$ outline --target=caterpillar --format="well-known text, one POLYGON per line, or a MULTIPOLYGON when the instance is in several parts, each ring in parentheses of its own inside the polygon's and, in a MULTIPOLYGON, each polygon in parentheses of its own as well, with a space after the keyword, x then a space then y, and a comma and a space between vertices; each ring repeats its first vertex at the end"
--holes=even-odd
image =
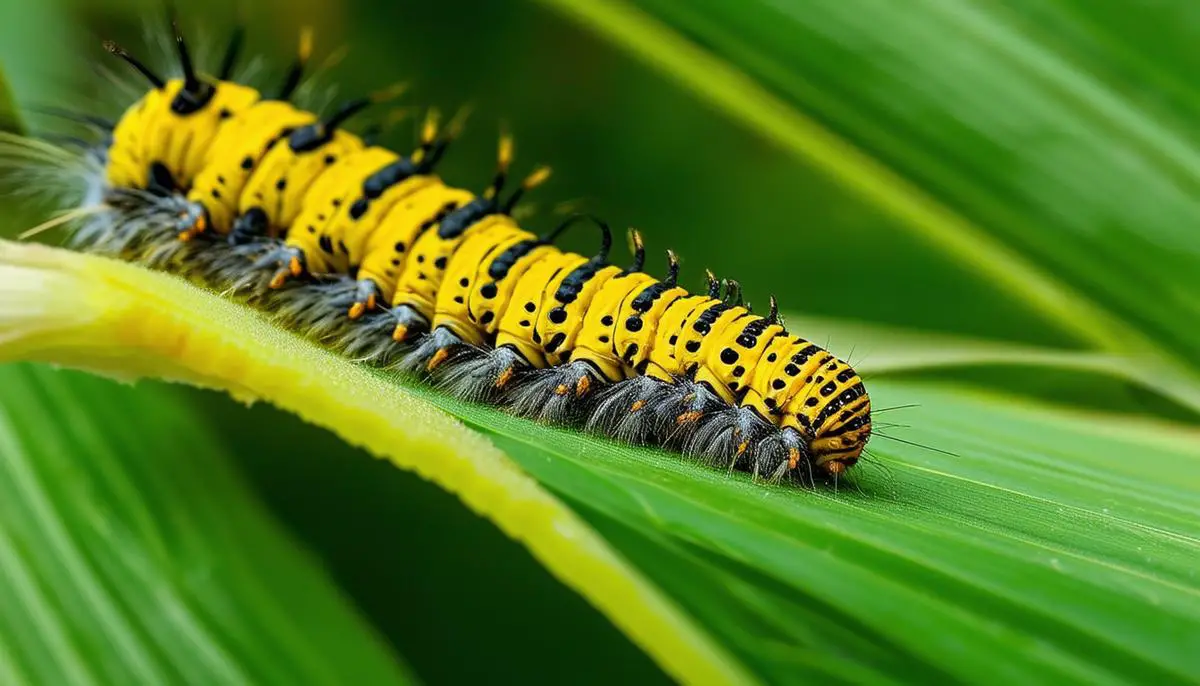
POLYGON ((647 252, 640 232, 629 230, 633 261, 621 267, 609 261, 614 235, 605 220, 577 213, 542 235, 526 230, 514 216, 514 207, 550 176, 549 168, 535 168, 509 191, 515 144, 502 134, 492 180, 477 192, 453 187, 437 176, 438 164, 462 129, 462 116, 445 125, 431 109, 412 152, 395 153, 345 128, 357 112, 399 96, 401 85, 345 103, 324 117, 291 102, 312 55, 312 33, 306 31, 282 87, 269 94, 230 79, 244 40, 239 30, 213 76, 198 72, 177 21, 171 22, 180 76, 165 79, 115 43, 104 44, 151 86, 114 122, 69 113, 101 134, 76 146, 87 163, 87 191, 72 219, 72 245, 184 274, 218 290, 235 293, 290 326, 358 360, 417 375, 461 398, 496 405, 533 420, 569 425, 626 442, 673 450, 773 480, 789 478, 805 483, 841 476, 858 461, 871 434, 871 405, 862 380, 850 365, 809 340, 787 332, 773 297, 764 316, 743 303, 739 283, 707 274, 707 287, 693 294, 679 284, 680 259, 669 250, 663 277, 646 270, 647 252), (594 230, 599 246, 588 256, 559 249, 557 239, 568 230, 594 230))

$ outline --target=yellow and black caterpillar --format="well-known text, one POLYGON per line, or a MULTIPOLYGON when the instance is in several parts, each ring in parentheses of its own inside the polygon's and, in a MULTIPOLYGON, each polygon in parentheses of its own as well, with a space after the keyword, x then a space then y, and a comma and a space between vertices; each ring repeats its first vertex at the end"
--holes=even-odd
POLYGON ((325 119, 290 104, 311 52, 311 37, 303 36, 299 55, 280 91, 269 95, 229 79, 242 40, 234 39, 215 77, 197 72, 178 28, 174 28, 181 76, 165 80, 113 43, 105 46, 137 69, 153 87, 111 126, 100 124, 103 141, 84 150, 94 170, 83 206, 89 211, 73 235, 77 245, 189 274, 218 289, 235 289, 292 326, 363 360, 423 375, 459 397, 506 406, 522 416, 575 425, 625 441, 669 447, 773 479, 837 477, 858 460, 871 433, 870 399, 854 369, 820 347, 785 330, 773 300, 768 315, 757 315, 742 303, 736 282, 719 282, 709 274, 707 291, 693 295, 678 284, 679 261, 669 252, 665 279, 644 273, 645 253, 639 233, 631 232, 634 262, 625 268, 608 263, 613 237, 604 221, 577 215, 543 236, 523 229, 511 214, 522 194, 543 182, 550 172, 537 168, 505 199, 513 146, 507 136, 501 139, 496 174, 479 194, 445 185, 434 170, 460 127, 427 118, 416 150, 405 156, 371 144, 341 127, 358 110, 397 94, 398 88, 346 104, 325 119), (581 222, 595 225, 601 244, 593 256, 565 252, 554 245, 558 234, 581 222))

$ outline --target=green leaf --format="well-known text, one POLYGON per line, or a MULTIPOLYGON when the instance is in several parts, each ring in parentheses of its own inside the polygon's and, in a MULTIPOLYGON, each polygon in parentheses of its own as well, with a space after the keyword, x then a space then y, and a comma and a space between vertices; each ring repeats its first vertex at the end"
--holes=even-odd
POLYGON ((884 405, 919 402, 919 408, 891 414, 920 428, 883 431, 932 446, 934 451, 877 438, 872 445, 875 460, 837 494, 774 489, 682 463, 676 456, 624 449, 505 417, 491 410, 453 404, 452 410, 486 432, 519 463, 586 514, 587 518, 769 682, 837 679, 924 681, 951 678, 979 683, 1187 680, 1192 675, 1200 609, 1194 562, 1200 551, 1196 492, 1200 485, 1200 432, 1156 423, 1132 423, 1104 415, 1076 415, 1003 397, 903 384, 875 383, 872 394, 884 405))
POLYGON ((744 682, 746 672, 669 600, 557 499, 548 494, 485 439, 413 394, 354 364, 274 326, 257 313, 187 284, 181 279, 113 260, 37 245, 0 242, 0 359, 34 360, 77 367, 123 379, 153 377, 227 391, 239 400, 266 400, 314 424, 336 431, 343 439, 457 494, 466 506, 493 521, 504 533, 522 543, 551 573, 582 594, 671 676, 686 681, 744 682))
MULTIPOLYGON (((522 107, 511 120, 545 137, 523 145, 589 182, 567 187, 566 196, 604 191, 623 198, 606 217, 655 218, 651 235, 699 260, 731 254, 793 306, 1025 341, 1029 346, 884 332, 876 340, 856 332, 840 350, 874 348, 859 367, 893 379, 870 381, 877 407, 919 405, 878 415, 912 427, 880 425, 883 432, 933 449, 875 438, 872 457, 837 494, 777 489, 678 459, 541 427, 352 368, 238 314, 218 326, 204 314, 224 304, 132 275, 114 315, 103 273, 75 264, 70 288, 26 270, 0 312, 36 329, 0 342, 8 355, 198 382, 270 399, 445 485, 525 544, 561 579, 587 597, 676 678, 781 681, 1183 681, 1191 679, 1200 621, 1193 560, 1197 558, 1198 437, 1196 429, 1097 412, 1065 411, 1064 404, 1134 411, 1111 391, 1137 385, 1179 405, 1159 413, 1193 420, 1200 399, 1196 212, 1195 61, 1187 3, 1174 0, 1133 12, 1113 1, 886 2, 644 1, 543 0, 652 66, 746 130, 721 125, 712 113, 538 14, 519 7, 454 16, 457 8, 405 10, 404 22, 387 21, 387 4, 363 4, 354 52, 376 47, 343 86, 373 88, 377 63, 402 63, 436 76, 442 102, 476 96, 522 107), (1057 405, 967 391, 977 368, 1001 369, 1000 387, 1036 386, 1057 405), (576 548, 536 516, 525 522, 515 491, 556 513, 563 502, 587 523, 566 517, 576 548), (945 260, 885 242, 902 230, 940 249, 945 260), (428 404, 447 408, 492 439, 493 446, 439 419, 428 404), (552 493, 520 485, 496 445, 552 493), (918 385, 901 380, 917 372, 954 385, 918 385), (460 40, 445 42, 438 29, 453 22, 460 40), (829 266, 850 252, 855 261, 844 273, 829 266), (1033 344, 1087 347, 1085 351, 1046 350, 1033 344), (781 165, 771 146, 802 162, 781 165)), ((828 326, 799 321, 796 330, 817 338, 828 326)), ((351 11, 325 4, 322 25, 351 11)), ((480 157, 446 177, 477 171, 480 157)))
POLYGON ((249 408, 221 394, 171 386, 225 443, 235 448, 238 464, 265 505, 317 555, 343 590, 386 639, 403 654, 413 670, 425 683, 552 683, 567 679, 582 686, 619 683, 666 684, 671 682, 653 661, 575 591, 559 582, 526 549, 436 485, 348 445, 335 435, 261 402, 249 408), (468 645, 472 660, 463 660, 463 648, 468 645))
POLYGON ((266 398, 447 487, 526 545, 559 577, 581 592, 666 668, 690 681, 770 681, 936 679, 983 681, 1177 681, 1190 677, 1200 621, 1200 593, 1192 575, 1200 544, 1195 490, 1200 487, 1200 432, 1176 425, 1065 411, 1003 396, 891 382, 872 384, 881 430, 866 464, 835 493, 772 486, 665 454, 626 446, 513 418, 494 409, 462 403, 322 353, 241 308, 168 277, 99 258, 7 244, 0 262, 0 313, 13 334, 0 352, 130 375, 158 374, 266 398), (543 505, 530 509, 506 493, 516 482, 491 458, 495 450, 439 418, 432 405, 444 407, 480 431, 592 526, 639 574, 598 554, 591 532, 558 513, 543 527, 543 505), (685 634, 701 626, 705 636, 685 634))
MULTIPOLYGON (((1191 324, 1200 316, 1200 235, 1193 229, 1200 215, 1200 148, 1185 132, 1191 117, 1161 116, 1161 109, 1129 95, 1129 86, 1104 79, 1109 62, 1136 62, 1119 51, 1099 52, 1091 35, 1040 30, 1037 20, 1045 12, 1080 26, 1102 24, 1110 32, 1126 11, 1080 3, 1051 10, 1032 0, 1003 8, 985 2, 776 2, 714 0, 698 3, 649 0, 641 11, 622 1, 542 0, 619 44, 770 141, 808 161, 865 201, 884 210, 896 227, 914 232, 972 267, 985 279, 1041 310, 1049 324, 1067 329, 1096 349, 1129 354, 1198 385, 1200 329, 1191 324)), ((1183 22, 1161 22, 1163 44, 1183 47, 1193 41, 1183 22)))
POLYGON ((148 389, 121 388, 93 377, 23 365, 0 365, 0 557, 5 582, 0 588, 0 679, 6 683, 169 683, 183 681, 218 683, 309 683, 357 680, 374 683, 410 683, 406 671, 318 567, 271 520, 230 469, 222 449, 179 401, 148 389))

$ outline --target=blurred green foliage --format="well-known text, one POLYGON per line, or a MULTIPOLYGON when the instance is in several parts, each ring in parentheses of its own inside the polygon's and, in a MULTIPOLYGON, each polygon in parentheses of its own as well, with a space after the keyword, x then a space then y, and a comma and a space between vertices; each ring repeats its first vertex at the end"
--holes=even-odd
POLYGON ((7 684, 166 683, 292 683, 333 678, 392 684, 410 683, 409 675, 376 632, 314 562, 282 530, 232 470, 217 439, 183 402, 88 376, 26 365, 0 366, 0 560, 0 680, 7 684), (153 424, 136 421, 153 415, 153 424), (180 459, 162 459, 173 451, 180 459))

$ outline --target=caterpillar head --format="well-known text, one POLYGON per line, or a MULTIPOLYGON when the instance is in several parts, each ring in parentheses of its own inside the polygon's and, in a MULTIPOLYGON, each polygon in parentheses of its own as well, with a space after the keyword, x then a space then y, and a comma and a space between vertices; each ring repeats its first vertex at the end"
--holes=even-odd
POLYGON ((819 472, 829 476, 839 476, 856 463, 863 451, 871 435, 871 423, 870 400, 858 375, 849 366, 845 366, 833 381, 817 390, 818 394, 830 388, 830 384, 834 385, 833 391, 820 399, 809 419, 812 437, 809 444, 809 452, 812 463, 819 472))

